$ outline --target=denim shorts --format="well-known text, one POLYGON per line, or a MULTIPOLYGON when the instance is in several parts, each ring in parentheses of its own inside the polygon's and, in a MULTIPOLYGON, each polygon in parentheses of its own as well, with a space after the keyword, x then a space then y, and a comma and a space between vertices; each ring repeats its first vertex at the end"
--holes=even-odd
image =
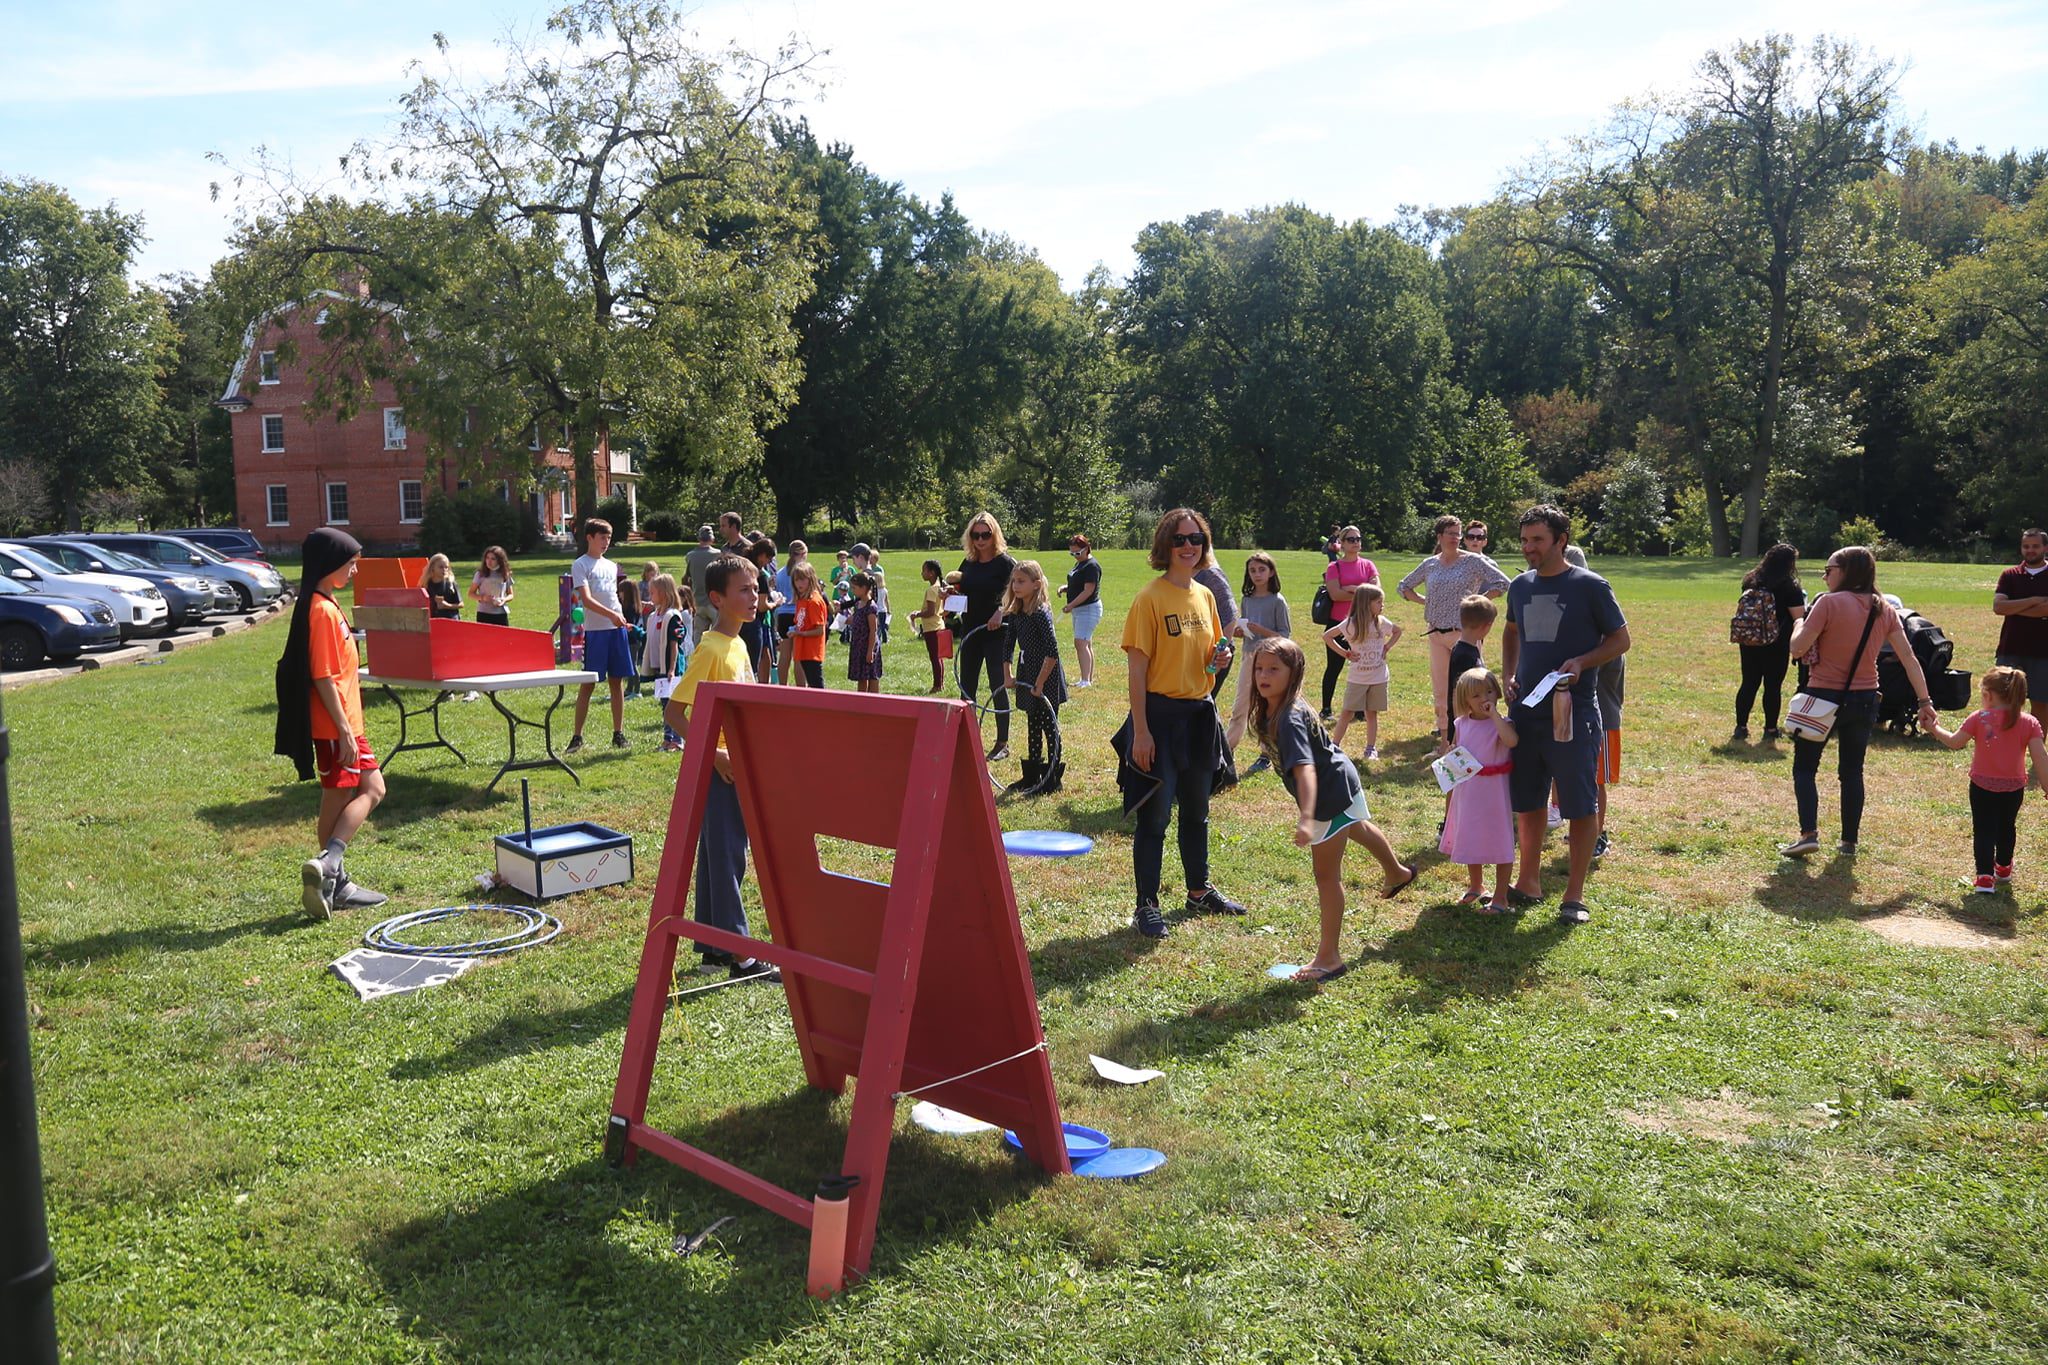
POLYGON ((1074 609, 1070 614, 1073 625, 1074 639, 1079 640, 1091 640, 1102 619, 1103 609, 1101 601, 1093 601, 1074 609))

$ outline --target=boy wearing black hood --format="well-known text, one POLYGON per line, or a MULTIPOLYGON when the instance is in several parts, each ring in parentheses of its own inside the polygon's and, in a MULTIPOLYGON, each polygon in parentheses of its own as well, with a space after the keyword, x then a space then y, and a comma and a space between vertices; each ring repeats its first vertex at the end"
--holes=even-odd
POLYGON ((388 898, 350 882, 342 864, 347 844, 385 795, 385 782, 364 730, 358 679, 359 658, 350 626, 333 597, 354 578, 362 547, 351 536, 333 528, 318 528, 303 543, 304 575, 285 649, 275 676, 278 711, 275 752, 293 759, 302 780, 318 774, 322 789, 317 831, 320 854, 302 864, 302 903, 310 917, 327 920, 335 909, 381 905, 388 898))

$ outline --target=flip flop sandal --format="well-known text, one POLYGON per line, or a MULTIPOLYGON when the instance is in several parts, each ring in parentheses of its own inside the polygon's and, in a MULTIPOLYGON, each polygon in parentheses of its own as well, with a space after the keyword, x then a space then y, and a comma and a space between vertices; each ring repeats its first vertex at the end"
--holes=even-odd
POLYGON ((1522 910, 1540 904, 1543 898, 1539 896, 1533 896, 1511 887, 1506 893, 1504 898, 1508 907, 1515 910, 1522 910))
POLYGON ((1558 922, 1564 926, 1584 924, 1590 921, 1590 911, 1580 902, 1564 902, 1559 907, 1558 922))
POLYGON ((1409 877, 1398 885, 1384 890, 1381 894, 1381 899, 1392 899, 1398 896, 1412 885, 1420 877, 1420 869, 1412 866, 1409 869, 1409 877))
POLYGON ((1349 969, 1349 964, 1340 964, 1333 968, 1325 969, 1308 966, 1303 967, 1289 979, 1294 982, 1305 984, 1320 984, 1334 980, 1346 974, 1349 969))
POLYGON ((1476 903, 1484 903, 1488 899, 1485 894, 1476 890, 1468 889, 1459 896, 1457 903, 1461 905, 1470 905, 1476 903))
POLYGON ((1496 917, 1516 913, 1511 910, 1503 907, 1494 897, 1481 896, 1471 903, 1471 912, 1478 915, 1496 917))

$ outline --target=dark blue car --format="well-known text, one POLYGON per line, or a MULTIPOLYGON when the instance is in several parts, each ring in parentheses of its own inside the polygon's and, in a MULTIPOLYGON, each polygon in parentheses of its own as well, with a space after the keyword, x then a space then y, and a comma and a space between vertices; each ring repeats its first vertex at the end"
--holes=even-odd
POLYGON ((96 601, 33 592, 10 579, 0 578, 0 669, 23 669, 38 666, 46 657, 61 664, 72 661, 87 649, 120 642, 120 630, 109 607, 96 601))

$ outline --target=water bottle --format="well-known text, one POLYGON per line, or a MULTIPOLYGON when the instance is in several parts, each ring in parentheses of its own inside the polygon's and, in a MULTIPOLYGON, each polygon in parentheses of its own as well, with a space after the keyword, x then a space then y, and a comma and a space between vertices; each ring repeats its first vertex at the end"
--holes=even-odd
POLYGON ((848 1231, 851 1192, 860 1182, 858 1175, 832 1175, 821 1180, 814 1201, 807 1278, 808 1291, 815 1297, 828 1298, 842 1290, 845 1280, 845 1249, 848 1231))
POLYGON ((1213 675, 1218 673, 1229 664, 1232 655, 1232 651, 1227 639, 1219 638, 1206 666, 1206 672, 1213 675))
POLYGON ((572 661, 579 663, 583 661, 585 648, 585 631, 584 627, 585 611, 581 603, 573 606, 570 613, 570 652, 572 661))

